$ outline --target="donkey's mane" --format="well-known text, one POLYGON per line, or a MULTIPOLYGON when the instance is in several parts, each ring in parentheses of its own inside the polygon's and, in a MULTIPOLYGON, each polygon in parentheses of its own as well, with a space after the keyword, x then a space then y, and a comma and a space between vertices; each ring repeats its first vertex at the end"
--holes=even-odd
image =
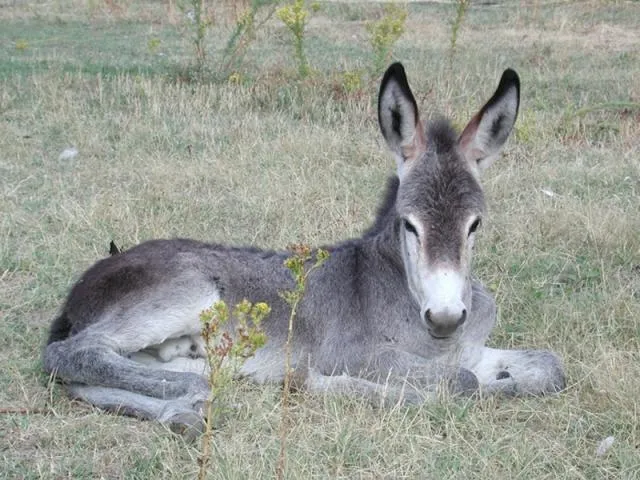
POLYGON ((442 154, 451 151, 457 143, 458 139, 458 134, 450 121, 444 118, 439 118, 430 123, 427 129, 427 145, 434 149, 437 154, 442 154))

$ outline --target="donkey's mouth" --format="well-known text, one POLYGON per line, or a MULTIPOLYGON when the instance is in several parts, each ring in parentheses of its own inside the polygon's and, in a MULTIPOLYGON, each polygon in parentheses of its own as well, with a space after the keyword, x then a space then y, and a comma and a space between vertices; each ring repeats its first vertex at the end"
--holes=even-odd
POLYGON ((433 333, 433 332, 429 330, 428 332, 431 337, 436 340, 445 340, 450 338, 452 336, 450 335, 437 335, 433 333))

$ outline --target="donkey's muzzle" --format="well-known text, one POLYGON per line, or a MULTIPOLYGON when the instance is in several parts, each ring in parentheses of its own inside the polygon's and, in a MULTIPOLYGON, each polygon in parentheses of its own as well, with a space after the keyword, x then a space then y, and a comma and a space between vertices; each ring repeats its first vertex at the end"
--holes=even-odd
POLYGON ((467 314, 467 310, 463 308, 461 312, 453 312, 449 310, 441 312, 434 312, 430 309, 427 309, 424 314, 426 323, 431 336, 437 339, 443 339, 451 336, 456 330, 460 326, 466 321, 467 314))

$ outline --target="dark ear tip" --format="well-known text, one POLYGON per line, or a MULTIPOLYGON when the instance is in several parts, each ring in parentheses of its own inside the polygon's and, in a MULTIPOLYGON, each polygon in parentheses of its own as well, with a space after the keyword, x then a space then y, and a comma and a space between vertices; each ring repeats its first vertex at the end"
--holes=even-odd
POLYGON ((392 82, 398 86, 405 96, 413 105, 415 111, 417 112, 417 105, 410 88, 408 82, 404 67, 399 61, 389 66, 381 82, 378 98, 379 108, 381 103, 382 96, 388 85, 392 82))
POLYGON ((510 86, 513 85, 519 90, 520 88, 520 80, 518 75, 516 71, 508 67, 503 73, 500 81, 499 88, 501 90, 510 86))
POLYGON ((406 74, 403 65, 399 62, 395 62, 389 66, 385 73, 383 77, 382 84, 386 83, 391 77, 402 78, 406 78, 406 74))

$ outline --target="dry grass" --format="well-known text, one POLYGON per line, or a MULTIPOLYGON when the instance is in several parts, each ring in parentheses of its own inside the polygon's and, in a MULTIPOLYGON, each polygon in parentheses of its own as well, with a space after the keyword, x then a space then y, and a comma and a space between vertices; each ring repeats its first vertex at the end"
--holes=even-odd
MULTIPOLYGON (((341 92, 337 70, 361 68, 370 62, 363 22, 380 14, 377 5, 326 4, 309 27, 309 59, 319 73, 302 84, 292 78, 281 27, 271 23, 250 50, 242 85, 181 83, 174 80, 192 52, 164 4, 57 2, 0 4, 3 33, 0 49, 0 387, 0 478, 181 478, 195 475, 197 450, 155 424, 106 414, 69 400, 41 373, 40 354, 48 325, 73 280, 92 262, 106 254, 111 239, 126 247, 148 238, 182 236, 275 248, 295 242, 325 243, 358 234, 372 218, 385 178, 394 167, 377 130, 374 104, 376 84, 355 96, 341 92), (73 159, 58 158, 71 145, 80 153, 73 159), (156 52, 147 47, 151 38, 161 40, 156 52), (108 11, 111 4, 122 6, 121 12, 108 11)), ((551 348, 564 356, 570 385, 564 394, 551 398, 442 402, 417 408, 379 411, 352 400, 299 395, 293 399, 288 478, 640 478, 640 354, 640 120, 638 110, 620 108, 573 116, 581 108, 614 102, 639 103, 638 2, 589 2, 570 5, 563 2, 511 2, 493 6, 472 6, 459 34, 453 77, 446 58, 454 6, 442 4, 411 5, 407 31, 397 50, 425 112, 443 112, 461 126, 489 94, 504 67, 516 67, 523 80, 523 107, 515 138, 484 180, 491 211, 477 245, 477 273, 495 291, 501 314, 492 342, 499 346, 551 348), (598 442, 613 435, 616 443, 605 456, 595 457, 598 442)), ((278 450, 279 390, 239 383, 232 394, 238 407, 217 433, 211 478, 272 477, 278 450)), ((214 59, 225 33, 213 30, 210 47, 214 59)))

